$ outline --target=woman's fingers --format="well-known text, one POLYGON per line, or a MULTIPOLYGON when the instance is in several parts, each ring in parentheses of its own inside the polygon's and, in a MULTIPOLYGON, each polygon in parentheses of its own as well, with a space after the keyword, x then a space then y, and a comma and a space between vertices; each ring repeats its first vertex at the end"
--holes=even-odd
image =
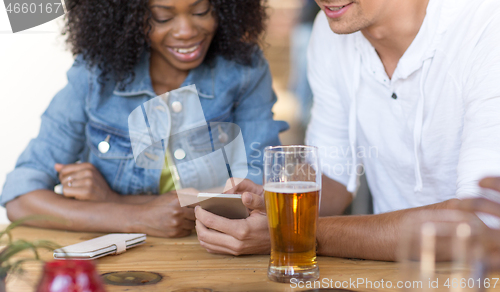
POLYGON ((236 256, 240 255, 239 253, 223 246, 216 245, 199 240, 201 246, 206 249, 207 252, 214 254, 228 254, 236 256))
POLYGON ((64 164, 56 163, 54 166, 54 168, 58 173, 63 169, 65 165, 64 164))
POLYGON ((237 234, 234 234, 240 229, 241 225, 240 220, 233 220, 222 217, 214 214, 205 210, 198 206, 195 209, 196 220, 198 221, 208 228, 236 237, 237 234))
POLYGON ((185 218, 193 222, 196 220, 194 209, 195 208, 185 207, 184 208, 184 218, 185 218))
POLYGON ((65 189, 74 188, 91 189, 92 187, 92 180, 91 178, 75 179, 71 178, 73 177, 69 177, 69 178, 64 181, 66 182, 62 182, 63 188, 63 192, 64 190, 65 189))
POLYGON ((209 252, 216 253, 220 253, 237 255, 241 254, 242 243, 233 237, 229 235, 222 233, 218 231, 207 228, 200 220, 196 220, 196 231, 201 245, 206 248, 209 252))
POLYGON ((74 181, 93 178, 93 173, 92 171, 88 169, 85 169, 78 172, 71 173, 67 175, 61 176, 60 175, 60 180, 63 185, 67 184, 70 181, 74 181))
POLYGON ((65 175, 70 174, 68 173, 76 172, 80 171, 84 169, 94 169, 95 167, 90 163, 72 163, 74 164, 70 164, 64 165, 64 166, 59 172, 60 174, 65 175))
POLYGON ((195 221, 186 219, 183 219, 183 222, 182 229, 187 230, 191 230, 195 229, 195 221))
POLYGON ((226 183, 224 190, 224 193, 230 193, 234 194, 239 193, 249 192, 257 194, 262 194, 263 192, 263 187, 260 185, 255 184, 255 183, 248 179, 230 178, 226 183))
POLYGON ((264 198, 261 196, 253 193, 246 192, 242 194, 242 199, 243 203, 248 209, 253 210, 257 210, 264 213, 266 212, 266 208, 264 198))
MULTIPOLYGON (((59 179, 64 186, 67 182, 72 180, 76 180, 87 177, 93 177, 95 168, 91 163, 77 163, 73 164, 66 165, 61 168, 59 167, 59 179)), ((55 167, 57 171, 58 167, 55 167)))
POLYGON ((64 187, 63 185, 63 195, 66 197, 74 198, 80 200, 89 200, 88 191, 88 189, 87 188, 77 187, 64 187))

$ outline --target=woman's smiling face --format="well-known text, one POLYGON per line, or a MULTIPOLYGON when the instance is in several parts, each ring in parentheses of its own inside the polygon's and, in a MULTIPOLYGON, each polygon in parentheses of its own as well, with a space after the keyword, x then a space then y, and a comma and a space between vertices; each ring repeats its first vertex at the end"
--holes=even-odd
POLYGON ((215 17, 209 0, 150 0, 149 4, 152 14, 152 19, 151 21, 152 29, 149 36, 153 53, 157 53, 168 63, 178 70, 191 70, 201 65, 207 53, 217 29, 217 21, 215 17))

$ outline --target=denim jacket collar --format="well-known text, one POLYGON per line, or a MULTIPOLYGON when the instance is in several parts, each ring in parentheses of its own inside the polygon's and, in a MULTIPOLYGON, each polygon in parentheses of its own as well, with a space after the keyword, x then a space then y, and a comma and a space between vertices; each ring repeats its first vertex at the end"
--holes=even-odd
MULTIPOLYGON (((135 77, 132 83, 126 85, 121 89, 124 82, 118 82, 112 94, 125 97, 133 97, 141 95, 147 95, 151 97, 158 96, 154 91, 149 71, 150 63, 150 56, 149 52, 143 54, 140 61, 135 70, 135 77)), ((215 69, 204 63, 202 65, 190 71, 186 79, 181 86, 182 87, 193 84, 197 86, 200 97, 207 98, 214 98, 215 76, 215 69)))

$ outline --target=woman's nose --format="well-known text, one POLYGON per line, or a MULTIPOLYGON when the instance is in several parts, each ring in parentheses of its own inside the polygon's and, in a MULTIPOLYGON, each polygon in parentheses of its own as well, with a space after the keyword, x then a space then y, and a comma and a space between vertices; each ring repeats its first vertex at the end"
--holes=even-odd
POLYGON ((177 20, 173 29, 173 37, 180 39, 186 40, 194 38, 198 33, 196 26, 194 24, 190 18, 191 17, 179 17, 177 20))

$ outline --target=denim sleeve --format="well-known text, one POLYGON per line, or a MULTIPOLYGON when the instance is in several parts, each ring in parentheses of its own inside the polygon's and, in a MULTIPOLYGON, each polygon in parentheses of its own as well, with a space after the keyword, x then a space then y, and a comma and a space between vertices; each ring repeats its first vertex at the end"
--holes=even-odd
POLYGON ((288 124, 283 121, 274 121, 272 109, 277 100, 276 96, 272 88, 272 79, 268 64, 263 55, 259 50, 254 56, 254 66, 245 68, 244 80, 235 109, 235 123, 241 128, 245 144, 249 167, 249 171, 247 178, 259 184, 262 184, 263 176, 263 164, 264 148, 268 146, 273 146, 280 145, 279 133, 288 129, 288 124))
POLYGON ((67 73, 68 83, 61 91, 57 93, 42 116, 41 126, 38 136, 30 142, 19 158, 13 171, 8 174, 3 189, 0 200, 2 206, 19 196, 35 190, 44 189, 52 190, 58 182, 58 177, 54 167, 54 163, 74 163, 83 149, 85 141, 85 127, 87 119, 85 111, 85 99, 89 91, 89 73, 83 61, 78 58, 67 73))

